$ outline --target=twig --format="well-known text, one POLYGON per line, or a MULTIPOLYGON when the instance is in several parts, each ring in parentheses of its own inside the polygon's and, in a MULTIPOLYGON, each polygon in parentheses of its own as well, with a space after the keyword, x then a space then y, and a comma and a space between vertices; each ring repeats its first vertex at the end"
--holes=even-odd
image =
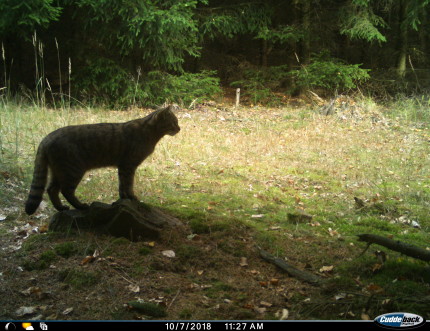
POLYGON ((188 107, 188 109, 193 109, 193 108, 195 104, 198 99, 199 98, 195 98, 190 104, 188 107))
POLYGON ((372 243, 367 243, 366 247, 365 248, 358 256, 359 257, 363 256, 365 253, 369 248, 371 244, 372 243))
POLYGON ((166 311, 170 309, 171 306, 178 296, 180 292, 180 290, 179 288, 175 296, 169 304, 167 308, 166 307, 166 311))

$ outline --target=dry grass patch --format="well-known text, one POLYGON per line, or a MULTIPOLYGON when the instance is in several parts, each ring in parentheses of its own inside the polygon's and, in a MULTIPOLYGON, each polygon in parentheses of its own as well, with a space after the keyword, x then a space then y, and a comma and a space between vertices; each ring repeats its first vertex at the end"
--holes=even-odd
MULTIPOLYGON (((42 138, 56 128, 70 124, 125 121, 146 115, 150 111, 51 110, 5 105, 0 109, 1 133, 0 214, 6 216, 6 221, 0 221, 0 234, 3 244, 2 279, 8 286, 0 294, 9 298, 0 310, 0 318, 13 318, 18 305, 37 303, 19 293, 34 282, 43 289, 51 288, 51 294, 44 299, 48 309, 44 317, 79 319, 127 319, 143 317, 124 307, 124 303, 138 298, 167 305, 167 319, 272 319, 281 309, 289 309, 291 318, 357 318, 366 303, 369 315, 376 316, 388 310, 422 312, 419 303, 399 299, 399 295, 421 289, 423 298, 430 294, 425 264, 388 252, 390 263, 375 270, 377 259, 370 251, 358 258, 364 246, 356 242, 355 234, 366 232, 388 235, 427 248, 429 240, 430 160, 429 131, 426 125, 385 119, 381 109, 375 109, 361 117, 323 116, 309 109, 233 109, 201 108, 197 110, 184 110, 178 114, 181 131, 177 136, 163 138, 152 155, 139 167, 135 185, 136 193, 146 202, 165 209, 183 221, 186 227, 183 233, 165 233, 152 249, 139 243, 112 242, 112 238, 77 233, 66 236, 35 234, 24 240, 19 233, 24 225, 43 227, 54 211, 49 203, 33 219, 23 215, 22 207, 31 177, 35 149, 42 138), (260 259, 254 248, 255 243, 297 266, 330 279, 332 285, 322 289, 316 288, 289 277, 260 259), (86 255, 97 248, 105 260, 85 268, 79 265, 86 255), (311 221, 291 222, 288 215, 299 210, 312 216, 311 221), (352 293, 344 307, 335 300, 335 294, 342 290, 352 293), (38 238, 29 250, 19 249, 17 243, 27 241, 38 238), (160 255, 166 249, 176 250, 178 257, 172 260, 160 255), (353 197, 360 197, 368 207, 358 210, 353 197), (138 294, 126 289, 132 284, 140 286, 138 294), (37 268, 21 271, 16 268, 26 264, 37 268), (333 266, 332 273, 321 272, 322 266, 333 266), (384 291, 371 294, 371 283, 384 291), (61 314, 69 307, 76 307, 72 315, 61 314), (278 279, 278 285, 271 285, 270 279, 278 279), (261 306, 261 301, 270 302, 271 306, 261 306), (245 256, 248 266, 240 266, 245 256), (412 227, 412 221, 417 222, 420 227, 412 227), (396 270, 402 270, 400 279, 396 270)), ((117 177, 115 169, 102 169, 88 173, 77 190, 82 200, 110 202, 117 200, 117 177)))

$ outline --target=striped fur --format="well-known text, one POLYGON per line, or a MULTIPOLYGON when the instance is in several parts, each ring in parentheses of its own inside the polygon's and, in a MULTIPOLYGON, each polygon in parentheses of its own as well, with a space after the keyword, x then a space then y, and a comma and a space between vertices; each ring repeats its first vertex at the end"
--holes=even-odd
POLYGON ((72 126, 64 127, 50 133, 41 141, 36 155, 33 179, 25 207, 26 214, 31 215, 36 211, 41 202, 47 181, 49 168, 50 178, 47 190, 50 199, 56 210, 64 210, 70 208, 62 204, 59 196, 60 192, 72 206, 78 209, 84 209, 89 206, 81 202, 75 197, 75 191, 85 172, 91 169, 111 166, 118 168, 120 198, 127 199, 137 199, 133 191, 134 174, 138 166, 153 152, 158 141, 165 135, 174 135, 180 131, 177 119, 172 110, 178 107, 175 105, 171 105, 153 112, 144 118, 122 123, 104 123, 72 126))
POLYGON ((48 164, 42 148, 39 147, 36 156, 34 171, 33 176, 33 180, 31 185, 29 195, 25 207, 25 212, 29 215, 33 214, 41 203, 47 180, 48 174, 48 164))

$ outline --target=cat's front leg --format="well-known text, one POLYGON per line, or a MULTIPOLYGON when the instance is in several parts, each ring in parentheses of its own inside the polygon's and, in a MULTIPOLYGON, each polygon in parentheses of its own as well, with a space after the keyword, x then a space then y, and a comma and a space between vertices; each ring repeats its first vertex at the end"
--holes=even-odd
POLYGON ((125 199, 138 200, 134 193, 133 187, 135 172, 137 167, 125 166, 120 166, 122 167, 118 167, 119 187, 119 194, 121 199, 125 199))

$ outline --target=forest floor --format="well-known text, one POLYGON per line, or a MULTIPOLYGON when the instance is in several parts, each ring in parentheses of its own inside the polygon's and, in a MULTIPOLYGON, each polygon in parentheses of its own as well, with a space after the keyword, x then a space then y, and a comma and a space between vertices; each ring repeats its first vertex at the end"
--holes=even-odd
MULTIPOLYGON (((150 110, 108 111, 93 109, 71 110, 50 110, 11 104, 1 106, 0 179, 0 319, 91 320, 165 319, 174 320, 243 320, 310 319, 349 320, 372 319, 384 313, 401 311, 430 316, 430 269, 427 263, 375 245, 364 252, 366 245, 356 238, 361 233, 377 234, 428 249, 430 241, 430 131, 428 122, 394 115, 390 109, 372 103, 360 104, 347 100, 328 115, 321 115, 319 107, 307 105, 271 109, 259 107, 237 109, 221 105, 200 106, 192 110, 183 110, 178 115, 181 131, 178 135, 162 139, 152 156, 139 167, 135 182, 136 193, 145 202, 161 209, 180 220, 184 227, 165 229, 159 239, 135 242, 86 232, 54 233, 47 230, 49 219, 55 212, 46 196, 40 210, 32 218, 24 214, 23 207, 31 177, 35 150, 42 137, 58 127, 80 123, 121 122, 147 114, 150 110), (313 285, 291 276, 260 257, 257 245, 299 269, 307 271, 325 280, 322 285, 313 285)), ((114 202, 117 198, 117 182, 115 169, 102 169, 88 173, 77 190, 83 201, 114 202)))

